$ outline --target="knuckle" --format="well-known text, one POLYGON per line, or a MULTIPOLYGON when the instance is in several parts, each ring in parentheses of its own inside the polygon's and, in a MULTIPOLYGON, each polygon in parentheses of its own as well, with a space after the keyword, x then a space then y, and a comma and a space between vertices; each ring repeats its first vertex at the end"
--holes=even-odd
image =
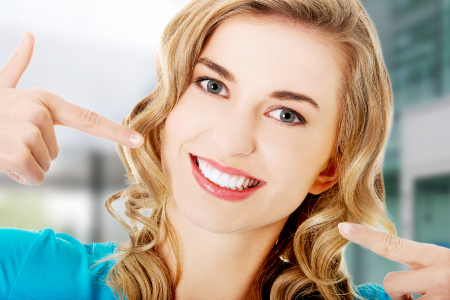
POLYGON ((32 182, 29 184, 36 185, 40 185, 44 182, 45 178, 45 173, 40 170, 33 170, 31 173, 32 182))
POLYGON ((392 272, 387 274, 386 274, 385 278, 384 276, 383 287, 384 289, 388 295, 392 298, 396 297, 395 291, 397 291, 398 281, 398 277, 399 273, 397 272, 392 272))
POLYGON ((51 161, 48 161, 43 169, 43 172, 46 173, 48 172, 51 166, 51 161))
POLYGON ((401 248, 401 243, 402 243, 401 239, 396 236, 392 235, 387 235, 385 238, 385 239, 382 244, 382 250, 383 254, 388 255, 393 253, 394 254, 398 253, 398 252, 401 248))
POLYGON ((37 106, 39 107, 35 107, 28 112, 28 118, 30 122, 34 124, 39 126, 43 126, 47 120, 47 113, 48 113, 44 108, 37 106))
POLYGON ((43 88, 39 88, 39 87, 37 88, 30 88, 29 90, 33 97, 39 100, 45 99, 49 96, 48 95, 49 92, 43 88))
POLYGON ((42 139, 41 132, 37 127, 33 127, 35 128, 28 130, 27 134, 26 139, 33 144, 37 142, 41 137, 42 139))
POLYGON ((91 129, 97 128, 101 123, 101 119, 99 115, 95 112, 90 110, 83 110, 81 113, 81 120, 84 125, 91 129))
POLYGON ((386 290, 387 289, 393 284, 396 277, 396 276, 395 272, 390 272, 392 273, 388 273, 384 278, 383 285, 384 286, 386 290))
POLYGON ((33 185, 40 185, 44 182, 45 178, 45 174, 43 173, 39 175, 35 181, 35 184, 33 185))
POLYGON ((55 149, 53 152, 53 154, 51 158, 52 161, 56 159, 58 157, 59 153, 59 148, 57 145, 55 149))

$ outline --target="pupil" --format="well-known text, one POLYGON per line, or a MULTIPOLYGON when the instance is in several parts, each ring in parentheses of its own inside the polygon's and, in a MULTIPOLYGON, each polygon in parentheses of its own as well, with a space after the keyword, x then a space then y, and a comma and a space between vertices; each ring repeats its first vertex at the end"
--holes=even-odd
POLYGON ((290 123, 294 121, 295 119, 295 115, 286 110, 283 110, 281 115, 281 119, 285 119, 285 121, 290 123))
POLYGON ((222 89, 222 87, 218 82, 211 80, 210 80, 207 85, 209 91, 216 94, 220 93, 222 89))

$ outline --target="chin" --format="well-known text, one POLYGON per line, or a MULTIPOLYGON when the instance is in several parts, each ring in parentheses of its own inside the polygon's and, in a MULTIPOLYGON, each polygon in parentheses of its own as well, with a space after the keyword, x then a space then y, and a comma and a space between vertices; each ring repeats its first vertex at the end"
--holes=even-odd
POLYGON ((257 227, 258 226, 252 226, 251 221, 248 217, 244 218, 238 218, 236 212, 232 212, 228 211, 222 207, 213 206, 196 205, 193 203, 183 205, 183 203, 177 203, 178 209, 185 219, 197 227, 212 233, 221 234, 229 234, 247 230, 257 227))

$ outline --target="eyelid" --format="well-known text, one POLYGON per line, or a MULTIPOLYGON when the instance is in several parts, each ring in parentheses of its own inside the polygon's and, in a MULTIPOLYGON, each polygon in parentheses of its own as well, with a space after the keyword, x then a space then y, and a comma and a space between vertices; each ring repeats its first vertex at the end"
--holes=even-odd
POLYGON ((221 96, 227 98, 229 98, 229 91, 226 85, 221 81, 217 79, 211 77, 205 76, 201 76, 194 80, 194 83, 204 92, 210 95, 214 95, 221 96), (224 89, 226 90, 227 94, 227 96, 222 95, 218 94, 213 94, 215 93, 210 92, 203 87, 200 82, 204 81, 206 80, 211 80, 216 81, 221 84, 224 89))
MULTIPOLYGON (((279 123, 282 123, 280 125, 284 126, 293 127, 298 126, 307 125, 308 123, 304 117, 301 114, 294 110, 290 108, 282 106, 276 106, 276 107, 268 112, 266 113, 268 114, 274 111, 279 110, 287 110, 291 112, 298 118, 299 122, 295 123, 293 123, 283 122, 278 119, 277 119, 279 123)), ((269 115, 268 115, 270 118, 275 119, 277 118, 275 118, 269 115)))

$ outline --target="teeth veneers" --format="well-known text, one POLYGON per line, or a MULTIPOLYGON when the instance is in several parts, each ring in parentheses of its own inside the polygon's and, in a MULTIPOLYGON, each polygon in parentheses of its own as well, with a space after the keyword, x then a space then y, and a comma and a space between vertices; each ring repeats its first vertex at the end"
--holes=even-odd
POLYGON ((197 157, 196 159, 196 163, 203 175, 211 181, 219 186, 224 188, 228 188, 234 190, 244 190, 256 186, 259 182, 258 180, 249 178, 241 175, 235 175, 219 171, 219 170, 215 168, 205 161, 197 157))
MULTIPOLYGON (((249 197, 265 185, 265 182, 260 181, 257 185, 250 188, 240 190, 236 189, 236 190, 220 186, 211 181, 203 175, 200 169, 197 165, 196 161, 197 157, 190 155, 192 171, 192 173, 196 181, 203 190, 217 198, 224 200, 230 201, 234 202, 243 200, 249 197)), ((255 185, 255 180, 252 184, 255 185)), ((237 176, 240 177, 240 175, 237 176)))

